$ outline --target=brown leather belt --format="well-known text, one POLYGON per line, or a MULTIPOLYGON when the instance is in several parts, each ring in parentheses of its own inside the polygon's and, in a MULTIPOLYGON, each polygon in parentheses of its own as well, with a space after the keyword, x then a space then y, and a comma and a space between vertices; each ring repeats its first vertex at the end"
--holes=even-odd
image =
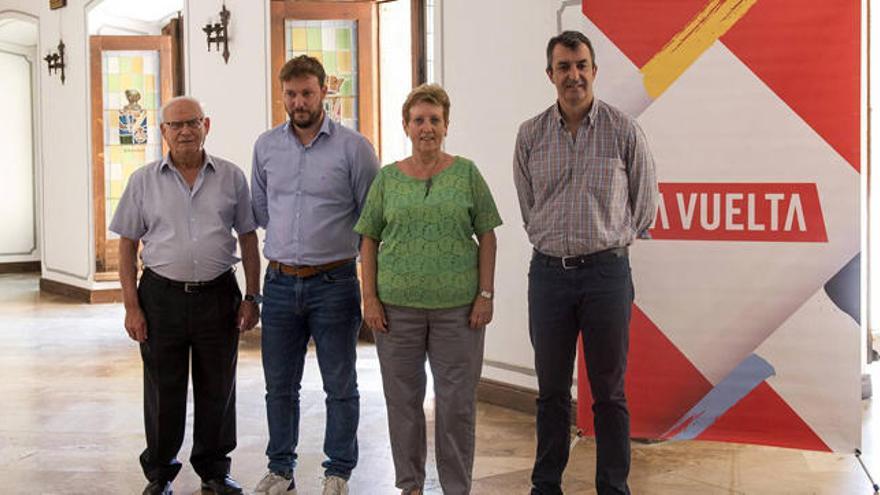
POLYGON ((268 265, 270 269, 279 271, 284 274, 294 276, 301 278, 308 278, 316 275, 342 266, 353 261, 353 257, 320 265, 288 265, 275 261, 270 261, 268 265))

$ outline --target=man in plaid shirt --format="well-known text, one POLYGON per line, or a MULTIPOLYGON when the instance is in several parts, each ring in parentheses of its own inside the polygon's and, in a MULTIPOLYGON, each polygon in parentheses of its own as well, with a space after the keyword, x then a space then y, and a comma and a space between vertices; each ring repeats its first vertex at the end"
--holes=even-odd
POLYGON ((593 86, 597 71, 594 51, 589 39, 580 32, 566 31, 548 41, 546 74, 557 89, 558 100, 545 111, 521 125, 516 142, 514 174, 525 229, 534 248, 529 274, 529 328, 539 386, 536 458, 532 474, 532 494, 561 494, 561 478, 569 457, 571 385, 578 333, 583 335, 586 366, 592 393, 597 449, 596 487, 599 494, 630 494, 627 482, 630 463, 629 417, 624 390, 631 308, 634 295, 627 248, 636 237, 644 237, 656 214, 658 194, 654 163, 644 135, 633 118, 594 97, 593 86))

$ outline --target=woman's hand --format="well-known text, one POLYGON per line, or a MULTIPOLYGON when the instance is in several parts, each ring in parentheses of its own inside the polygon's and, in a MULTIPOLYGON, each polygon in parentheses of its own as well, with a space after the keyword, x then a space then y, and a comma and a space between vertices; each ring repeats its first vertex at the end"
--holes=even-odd
POLYGON ((471 328, 478 329, 483 327, 492 321, 493 313, 493 304, 492 300, 478 295, 473 304, 469 320, 471 328))
POLYGON ((384 309, 378 297, 373 296, 364 298, 364 319, 367 325, 372 330, 387 333, 387 321, 385 316, 384 309))

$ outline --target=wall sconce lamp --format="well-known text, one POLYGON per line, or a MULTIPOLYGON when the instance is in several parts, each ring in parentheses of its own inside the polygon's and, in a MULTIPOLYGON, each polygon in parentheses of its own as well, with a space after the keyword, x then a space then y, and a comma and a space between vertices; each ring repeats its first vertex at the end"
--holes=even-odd
POLYGON ((216 49, 219 51, 221 42, 223 46, 222 55, 227 65, 230 53, 228 46, 228 33, 227 29, 231 12, 226 7, 224 2, 220 15, 220 22, 212 24, 208 23, 201 29, 207 34, 207 40, 208 50, 210 53, 212 43, 216 45, 216 49))
POLYGON ((57 52, 48 54, 43 58, 47 63, 48 71, 50 75, 56 73, 60 70, 61 74, 60 78, 63 85, 65 81, 65 47, 63 40, 59 40, 59 43, 57 47, 57 52))

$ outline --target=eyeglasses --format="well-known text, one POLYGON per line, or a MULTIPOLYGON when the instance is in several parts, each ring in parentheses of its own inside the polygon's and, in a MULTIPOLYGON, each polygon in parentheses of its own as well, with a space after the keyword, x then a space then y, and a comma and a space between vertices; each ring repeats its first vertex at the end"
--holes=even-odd
POLYGON ((196 118, 182 121, 169 121, 162 123, 175 131, 181 130, 183 127, 187 127, 191 129, 195 129, 201 126, 205 117, 196 118))

